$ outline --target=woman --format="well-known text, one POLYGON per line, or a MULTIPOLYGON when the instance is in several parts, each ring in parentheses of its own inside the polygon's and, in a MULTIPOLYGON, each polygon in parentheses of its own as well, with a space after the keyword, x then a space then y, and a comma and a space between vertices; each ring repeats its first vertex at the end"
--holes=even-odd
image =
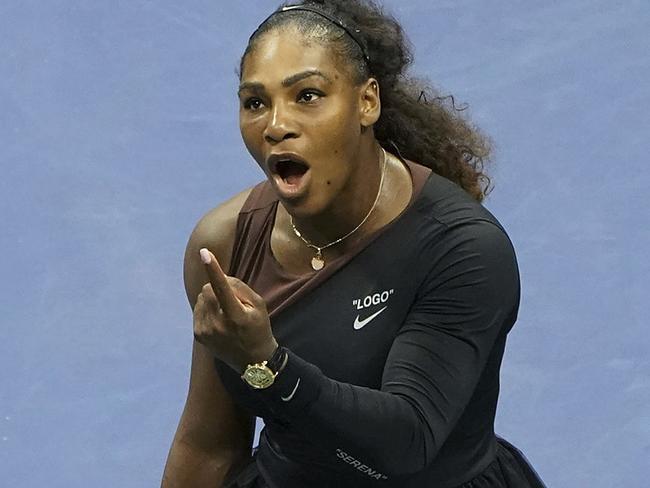
POLYGON ((509 238, 494 216, 480 204, 484 196, 482 161, 488 154, 487 143, 440 98, 428 100, 417 83, 403 76, 411 59, 399 24, 368 1, 339 0, 284 6, 266 19, 252 36, 240 63, 240 126, 245 145, 268 179, 207 213, 191 234, 185 257, 185 285, 194 316, 194 345, 189 395, 167 462, 163 486, 300 487, 538 487, 544 485, 518 449, 493 433, 499 373, 507 334, 516 321, 520 292, 517 262, 509 238), (251 458, 255 415, 266 420, 259 447, 251 458))

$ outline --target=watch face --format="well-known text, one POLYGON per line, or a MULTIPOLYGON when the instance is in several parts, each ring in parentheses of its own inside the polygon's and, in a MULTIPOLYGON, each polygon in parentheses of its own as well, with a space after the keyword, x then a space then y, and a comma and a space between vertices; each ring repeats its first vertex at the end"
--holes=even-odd
POLYGON ((261 366, 256 364, 248 367, 243 375, 243 379, 250 385, 255 388, 266 388, 274 382, 274 373, 266 366, 261 366))

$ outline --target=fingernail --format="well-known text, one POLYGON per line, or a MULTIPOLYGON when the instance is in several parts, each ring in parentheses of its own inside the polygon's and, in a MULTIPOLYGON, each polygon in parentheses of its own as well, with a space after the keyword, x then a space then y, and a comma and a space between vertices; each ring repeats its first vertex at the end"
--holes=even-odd
POLYGON ((200 256, 203 263, 206 264, 210 263, 211 259, 210 253, 209 253, 208 249, 204 248, 203 248, 201 249, 200 250, 200 256))

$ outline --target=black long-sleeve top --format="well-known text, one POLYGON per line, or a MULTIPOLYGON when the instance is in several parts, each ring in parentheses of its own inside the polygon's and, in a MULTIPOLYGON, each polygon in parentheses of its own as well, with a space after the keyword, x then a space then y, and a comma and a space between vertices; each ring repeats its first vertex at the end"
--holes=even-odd
MULTIPOLYGON (((222 381, 238 403, 266 421, 256 461, 269 484, 282 488, 313 486, 346 487, 383 486, 452 488, 478 475, 494 460, 497 451, 493 425, 499 388, 499 371, 507 334, 516 321, 520 297, 519 273, 512 243, 496 218, 455 184, 431 172, 407 210, 334 271, 293 298, 292 302, 270 318, 276 340, 290 350, 287 365, 270 388, 256 391, 243 382, 237 373, 215 360, 222 381)), ((267 208, 258 202, 249 212, 267 208)))

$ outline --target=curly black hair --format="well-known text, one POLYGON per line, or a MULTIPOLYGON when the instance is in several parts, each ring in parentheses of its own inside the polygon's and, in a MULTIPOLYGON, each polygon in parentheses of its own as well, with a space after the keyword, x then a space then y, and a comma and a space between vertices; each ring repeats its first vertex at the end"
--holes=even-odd
MULTIPOLYGON (((464 117, 467 106, 457 107, 453 96, 443 96, 424 78, 407 75, 406 71, 413 61, 412 51, 403 29, 397 20, 372 0, 306 0, 299 5, 313 6, 339 20, 349 29, 354 29, 356 40, 343 29, 323 16, 304 10, 294 10, 271 16, 254 32, 240 62, 240 77, 246 56, 255 49, 256 43, 265 32, 290 25, 309 39, 330 46, 357 86, 372 77, 378 80, 381 90, 381 117, 374 126, 375 136, 381 146, 388 150, 392 150, 402 157, 425 165, 438 174, 454 182, 480 202, 489 194, 491 180, 484 172, 484 163, 490 160, 491 146, 490 140, 464 117), (369 58, 364 57, 364 47, 369 58)), ((285 2, 278 10, 289 4, 285 2)))

